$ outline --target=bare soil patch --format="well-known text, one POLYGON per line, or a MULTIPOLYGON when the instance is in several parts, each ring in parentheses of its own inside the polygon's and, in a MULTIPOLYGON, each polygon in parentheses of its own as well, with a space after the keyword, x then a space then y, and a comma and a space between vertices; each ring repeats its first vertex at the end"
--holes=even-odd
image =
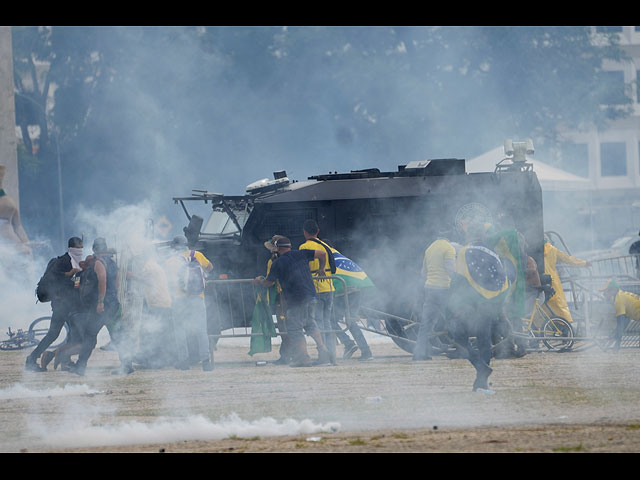
POLYGON ((277 358, 276 345, 273 352, 248 356, 248 340, 221 340, 215 353, 214 370, 206 373, 196 365, 186 372, 173 369, 139 370, 128 376, 113 376, 110 372, 118 363, 116 353, 97 349, 83 378, 60 370, 41 373, 23 372, 26 351, 0 352, 0 452, 205 452, 228 453, 251 452, 364 452, 640 452, 640 383, 637 376, 640 348, 626 348, 617 353, 603 352, 594 347, 565 353, 537 352, 518 359, 493 360, 492 396, 471 391, 475 371, 466 360, 437 357, 427 362, 412 362, 411 356, 389 341, 371 342, 375 360, 362 362, 357 357, 330 367, 294 368, 269 364, 277 358), (334 425, 332 429, 287 433, 268 432, 242 434, 239 430, 214 429, 229 415, 248 423, 271 417, 276 424, 310 421, 315 425, 334 425), (192 427, 170 433, 168 428, 153 430, 161 422, 178 422, 197 418, 192 427), (76 387, 76 394, 60 394, 76 387), (203 432, 197 432, 201 423, 207 424, 203 432))

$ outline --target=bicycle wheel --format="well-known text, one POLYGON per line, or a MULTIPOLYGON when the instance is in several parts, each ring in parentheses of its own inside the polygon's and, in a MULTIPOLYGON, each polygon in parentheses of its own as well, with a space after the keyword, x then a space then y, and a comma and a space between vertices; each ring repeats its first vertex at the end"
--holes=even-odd
POLYGON ((0 350, 5 351, 19 350, 23 349, 28 348, 34 345, 28 336, 23 333, 17 333, 13 338, 0 342, 0 350))
MULTIPOLYGON (((36 346, 48 332, 51 318, 49 315, 35 319, 29 326, 28 334, 35 340, 36 346)), ((69 328, 67 323, 65 322, 58 337, 54 341, 48 348, 55 349, 66 343, 69 333, 69 328)))
POLYGON ((542 330, 543 334, 542 341, 549 350, 560 351, 567 351, 571 349, 574 344, 574 332, 571 324, 564 319, 559 317, 553 317, 548 320, 545 323, 542 330))

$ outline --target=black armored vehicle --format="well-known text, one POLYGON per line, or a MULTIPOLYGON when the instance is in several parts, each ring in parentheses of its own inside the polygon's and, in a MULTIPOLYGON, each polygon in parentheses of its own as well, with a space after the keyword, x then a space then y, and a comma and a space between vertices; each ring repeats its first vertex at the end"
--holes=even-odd
MULTIPOLYGON (((182 206, 189 222, 184 231, 192 247, 201 250, 215 265, 215 278, 230 280, 249 279, 265 274, 269 254, 263 243, 276 234, 290 237, 294 248, 305 242, 301 227, 306 219, 315 219, 320 227, 320 236, 361 267, 376 285, 376 294, 370 297, 368 307, 388 315, 384 320, 387 330, 400 337, 410 338, 416 333, 405 330, 396 318, 410 318, 422 289, 421 270, 424 251, 441 230, 450 230, 453 241, 462 242, 458 228, 465 215, 483 215, 486 222, 491 223, 504 213, 511 218, 528 243, 528 253, 543 270, 543 223, 541 186, 530 164, 511 162, 497 165, 494 172, 466 173, 464 159, 432 159, 400 165, 397 171, 385 172, 375 168, 339 173, 320 174, 303 181, 291 181, 284 171, 274 173, 274 180, 264 179, 249 185, 244 195, 236 196, 196 191, 189 197, 177 197, 173 200, 182 206), (211 204, 212 211, 208 219, 189 213, 188 203, 196 201, 211 204)), ((246 308, 247 313, 233 318, 217 318, 215 331, 250 325, 252 308, 246 308)))

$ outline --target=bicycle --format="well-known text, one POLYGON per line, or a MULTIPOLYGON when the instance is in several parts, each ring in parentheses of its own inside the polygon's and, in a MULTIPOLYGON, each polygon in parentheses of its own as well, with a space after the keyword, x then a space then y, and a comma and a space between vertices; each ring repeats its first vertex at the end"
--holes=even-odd
POLYGON ((574 338, 575 334, 573 327, 568 321, 561 317, 554 315, 547 303, 547 299, 548 287, 540 287, 540 290, 545 293, 545 300, 541 304, 539 297, 536 298, 530 316, 522 318, 523 323, 522 334, 530 337, 529 346, 533 349, 538 349, 541 341, 548 350, 565 352, 571 350, 575 342, 574 338))
MULTIPOLYGON (((20 329, 13 332, 9 326, 7 334, 9 338, 0 342, 0 350, 6 351, 19 350, 36 346, 48 332, 51 316, 43 316, 35 319, 29 326, 27 331, 20 329)), ((66 322, 59 336, 49 348, 53 349, 57 348, 66 343, 69 333, 69 327, 66 322)))

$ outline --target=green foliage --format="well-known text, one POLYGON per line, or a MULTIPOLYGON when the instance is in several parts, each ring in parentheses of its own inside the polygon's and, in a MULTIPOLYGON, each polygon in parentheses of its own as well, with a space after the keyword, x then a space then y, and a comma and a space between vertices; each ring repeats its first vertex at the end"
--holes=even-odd
MULTIPOLYGON (((329 170, 377 167, 390 168, 417 159, 444 157, 468 158, 494 147, 505 138, 533 138, 555 143, 557 127, 604 126, 613 119, 630 114, 630 92, 611 80, 601 69, 603 59, 619 60, 624 57, 614 35, 595 46, 588 27, 41 27, 12 27, 13 36, 17 123, 25 136, 26 125, 40 125, 38 159, 30 168, 42 170, 60 158, 63 164, 63 187, 88 204, 154 198, 162 192, 166 197, 194 188, 214 189, 246 184, 260 176, 255 167, 257 161, 266 172, 289 168, 299 177, 329 170), (617 105, 601 107, 613 94, 617 105), (315 165, 309 173, 302 164, 315 165)), ((25 138, 26 151, 30 151, 32 138, 25 138)))

